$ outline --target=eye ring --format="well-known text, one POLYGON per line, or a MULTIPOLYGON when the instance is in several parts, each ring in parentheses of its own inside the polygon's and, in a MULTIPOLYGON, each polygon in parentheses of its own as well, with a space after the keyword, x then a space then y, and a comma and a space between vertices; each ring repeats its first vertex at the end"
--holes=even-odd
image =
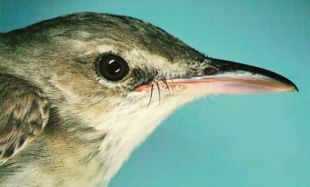
POLYGON ((128 73, 129 71, 129 67, 126 61, 121 57, 117 55, 109 53, 103 53, 96 61, 96 67, 97 73, 106 79, 112 81, 119 81, 123 79, 128 73))

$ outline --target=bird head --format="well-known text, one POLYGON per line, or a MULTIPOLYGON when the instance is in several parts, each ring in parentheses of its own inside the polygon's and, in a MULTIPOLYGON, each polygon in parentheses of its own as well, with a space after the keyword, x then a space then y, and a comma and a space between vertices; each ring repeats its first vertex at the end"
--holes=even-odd
MULTIPOLYGON (((237 94, 283 92, 294 91, 298 89, 291 81, 280 75, 264 69, 234 62, 208 57, 185 44, 181 41, 158 27, 131 17, 92 13, 78 13, 42 22, 23 29, 8 33, 12 41, 6 41, 13 43, 14 53, 19 62, 9 67, 12 71, 35 82, 49 97, 53 105, 62 117, 78 119, 81 124, 92 128, 97 132, 105 133, 105 137, 100 146, 100 153, 108 168, 107 178, 111 178, 117 170, 135 147, 141 143, 170 113, 187 102, 212 94, 237 94)), ((70 124, 73 128, 77 124, 70 124)))

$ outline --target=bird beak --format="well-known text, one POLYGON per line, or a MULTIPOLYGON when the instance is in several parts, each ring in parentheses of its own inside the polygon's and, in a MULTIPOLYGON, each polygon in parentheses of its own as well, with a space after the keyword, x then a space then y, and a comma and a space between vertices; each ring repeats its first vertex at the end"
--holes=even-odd
POLYGON ((256 93, 254 94, 262 93, 283 92, 287 92, 298 91, 297 86, 291 81, 283 76, 268 70, 252 66, 234 62, 211 58, 207 59, 211 61, 210 65, 203 70, 203 74, 200 76, 195 76, 190 78, 184 79, 175 79, 171 80, 173 86, 183 87, 191 93, 195 92, 205 94, 247 94, 256 93))

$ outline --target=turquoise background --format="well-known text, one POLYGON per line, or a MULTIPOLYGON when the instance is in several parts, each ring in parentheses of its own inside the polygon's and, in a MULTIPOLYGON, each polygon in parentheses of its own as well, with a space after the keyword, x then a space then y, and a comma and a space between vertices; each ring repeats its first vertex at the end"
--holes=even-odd
POLYGON ((133 16, 158 25, 187 43, 208 55, 215 57, 233 60, 262 67, 273 70, 287 77, 296 83, 300 89, 300 93, 285 93, 265 95, 234 95, 212 96, 206 99, 196 101, 183 107, 170 116, 142 146, 136 150, 129 160, 111 182, 110 187, 187 187, 191 186, 230 187, 310 187, 310 40, 310 0, 237 0, 233 1, 215 0, 128 0, 124 1, 118 0, 69 1, 53 0, 47 1, 31 0, 0 0, 0 31, 3 32, 22 27, 38 21, 73 12, 86 11, 106 12, 133 16))

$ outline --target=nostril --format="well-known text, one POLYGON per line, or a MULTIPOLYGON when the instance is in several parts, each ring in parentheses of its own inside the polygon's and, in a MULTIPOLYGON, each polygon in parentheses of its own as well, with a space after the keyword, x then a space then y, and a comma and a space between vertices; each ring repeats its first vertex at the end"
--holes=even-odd
POLYGON ((212 75, 216 73, 217 71, 217 69, 216 68, 212 66, 210 66, 206 67, 203 71, 204 71, 204 75, 212 75))

